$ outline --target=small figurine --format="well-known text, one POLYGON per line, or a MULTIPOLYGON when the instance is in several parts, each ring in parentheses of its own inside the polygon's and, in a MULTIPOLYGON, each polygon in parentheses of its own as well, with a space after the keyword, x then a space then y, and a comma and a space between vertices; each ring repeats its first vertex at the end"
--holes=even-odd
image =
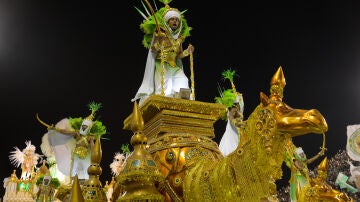
POLYGON ((107 200, 108 202, 112 202, 113 200, 112 196, 113 194, 115 183, 115 177, 112 177, 112 179, 109 185, 108 181, 106 181, 106 185, 104 186, 104 190, 106 194, 107 200))
POLYGON ((37 163, 38 165, 38 161, 41 157, 42 156, 39 154, 35 153, 36 147, 30 143, 32 142, 30 141, 26 141, 25 144, 26 144, 26 148, 21 151, 18 147, 15 147, 15 151, 12 151, 9 157, 11 163, 17 167, 21 167, 22 171, 20 179, 23 180, 30 180, 33 176, 37 163))
POLYGON ((38 178, 37 183, 39 189, 36 195, 36 202, 52 202, 54 201, 54 197, 55 191, 60 185, 60 183, 56 178, 52 178, 47 172, 47 174, 38 178))
POLYGON ((116 176, 118 176, 121 170, 123 164, 126 158, 125 155, 119 152, 116 152, 114 156, 113 162, 110 165, 111 170, 113 175, 116 176))
MULTIPOLYGON (((110 165, 111 170, 112 174, 113 175, 112 180, 108 186, 107 185, 106 193, 108 200, 108 201, 112 201, 113 194, 115 186, 115 177, 119 177, 118 176, 122 170, 124 165, 124 163, 131 153, 129 148, 129 144, 122 144, 121 147, 122 153, 118 152, 115 153, 113 161, 110 165)), ((122 192, 121 188, 116 191, 121 192, 122 192)))
POLYGON ((317 170, 317 176, 313 178, 310 178, 309 183, 306 184, 303 190, 299 196, 299 201, 307 201, 311 202, 326 201, 333 201, 352 202, 355 200, 354 199, 350 197, 344 192, 339 191, 333 188, 326 182, 328 171, 328 161, 326 156, 321 162, 318 167, 317 170))
POLYGON ((309 173, 308 164, 310 164, 320 157, 321 156, 323 156, 326 149, 325 146, 325 142, 324 140, 323 145, 321 151, 313 157, 309 159, 307 158, 305 153, 301 147, 297 147, 293 144, 291 140, 289 140, 286 144, 286 157, 285 161, 286 165, 290 168, 291 172, 291 176, 289 181, 290 185, 290 196, 291 202, 295 202, 299 200, 298 199, 299 194, 305 186, 310 180, 309 173))

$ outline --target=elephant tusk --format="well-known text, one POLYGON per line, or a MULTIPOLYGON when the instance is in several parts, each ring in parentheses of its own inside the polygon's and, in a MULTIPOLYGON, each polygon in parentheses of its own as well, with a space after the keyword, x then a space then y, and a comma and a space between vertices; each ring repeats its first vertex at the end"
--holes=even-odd
POLYGON ((49 129, 50 128, 54 128, 54 126, 52 125, 47 124, 39 118, 39 116, 37 112, 36 114, 36 118, 39 122, 40 123, 45 126, 49 129))

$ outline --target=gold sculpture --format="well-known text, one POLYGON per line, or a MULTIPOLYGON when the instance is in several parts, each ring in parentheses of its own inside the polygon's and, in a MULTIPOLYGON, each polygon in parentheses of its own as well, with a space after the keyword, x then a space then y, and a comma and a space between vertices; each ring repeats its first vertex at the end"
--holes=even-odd
POLYGON ((99 179, 99 177, 102 173, 102 167, 101 169, 100 164, 102 157, 102 151, 100 142, 100 138, 99 136, 96 140, 91 152, 91 163, 87 170, 87 171, 89 175, 89 179, 87 179, 82 187, 82 195, 84 196, 84 200, 88 202, 92 201, 101 202, 106 202, 107 198, 105 192, 99 179))
POLYGON ((83 202, 85 201, 83 197, 82 192, 78 178, 78 177, 79 176, 75 175, 72 186, 70 194, 70 200, 68 200, 72 202, 74 201, 79 202, 83 202))
POLYGON ((131 125, 131 129, 134 133, 131 139, 131 143, 135 150, 128 156, 120 173, 117 178, 117 184, 115 187, 114 193, 112 198, 116 201, 120 202, 121 201, 145 201, 160 202, 164 201, 164 197, 158 190, 159 185, 163 183, 163 177, 159 171, 157 165, 146 148, 148 138, 142 134, 144 123, 140 110, 138 108, 137 102, 134 102, 134 107, 131 125), (121 190, 123 195, 119 196, 121 190))
POLYGON ((326 157, 321 161, 321 162, 318 167, 317 172, 317 177, 313 178, 310 178, 309 182, 299 194, 300 198, 299 199, 300 202, 316 202, 320 201, 333 202, 353 202, 353 199, 349 197, 346 193, 344 193, 332 188, 326 181, 328 169, 328 161, 326 157))
MULTIPOLYGON (((317 109, 310 110, 294 109, 282 102, 285 80, 281 66, 271 80, 270 97, 260 92, 261 102, 245 122, 245 127, 241 129, 241 137, 240 144, 234 152, 225 158, 220 153, 216 143, 210 139, 214 137, 213 130, 213 123, 225 115, 226 111, 225 107, 218 104, 176 99, 157 95, 149 97, 141 106, 145 122, 144 133, 149 139, 149 151, 153 156, 161 171, 165 179, 164 187, 162 191, 168 201, 263 201, 277 201, 275 181, 283 176, 281 166, 285 158, 285 141, 291 141, 291 137, 312 133, 322 134, 327 131, 327 122, 317 109)), ((130 129, 132 114, 124 122, 124 129, 130 129)))

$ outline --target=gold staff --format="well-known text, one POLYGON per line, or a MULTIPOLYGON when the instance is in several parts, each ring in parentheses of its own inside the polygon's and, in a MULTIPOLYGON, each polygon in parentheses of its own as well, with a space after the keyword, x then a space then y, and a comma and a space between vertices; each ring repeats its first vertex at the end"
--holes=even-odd
POLYGON ((165 60, 166 54, 164 48, 164 41, 162 41, 160 49, 161 65, 161 95, 164 96, 165 96, 165 87, 164 89, 165 81, 165 60))
POLYGON ((154 11, 151 5, 148 1, 149 0, 145 0, 146 3, 149 8, 150 11, 154 18, 156 25, 156 27, 158 31, 159 34, 161 30, 160 29, 156 16, 154 11))
MULTIPOLYGON (((165 96, 164 82, 165 84, 164 76, 165 72, 165 68, 164 64, 165 60, 164 46, 164 42, 162 42, 162 44, 160 48, 161 62, 161 68, 162 66, 161 75, 161 95, 165 96)), ((150 11, 153 16, 155 21, 158 34, 161 34, 161 30, 157 20, 155 12, 152 7, 148 0, 145 0, 146 3, 150 11)))
POLYGON ((195 91, 194 76, 193 61, 193 54, 194 53, 190 52, 190 65, 191 77, 190 75, 191 83, 191 99, 194 100, 195 100, 195 91))

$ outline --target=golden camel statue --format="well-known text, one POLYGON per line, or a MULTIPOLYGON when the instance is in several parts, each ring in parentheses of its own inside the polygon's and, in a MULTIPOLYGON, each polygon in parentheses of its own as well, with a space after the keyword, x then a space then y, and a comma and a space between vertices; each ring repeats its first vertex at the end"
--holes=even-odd
MULTIPOLYGON (((240 131, 240 141, 236 150, 224 158, 220 152, 217 144, 213 140, 213 123, 226 114, 226 108, 219 103, 207 103, 190 100, 185 100, 154 95, 145 100, 140 107, 145 121, 144 133, 148 139, 148 148, 165 179, 165 183, 160 188, 165 197, 166 201, 253 201, 277 201, 276 195, 277 191, 275 181, 282 177, 282 164, 285 158, 285 142, 290 141, 292 137, 313 133, 322 134, 328 130, 326 121, 319 111, 315 109, 307 110, 291 108, 282 101, 285 80, 281 66, 271 80, 270 97, 260 92, 260 103, 252 113, 247 120, 243 121, 240 131)), ((130 129, 131 123, 131 114, 124 122, 124 129, 130 129)))

